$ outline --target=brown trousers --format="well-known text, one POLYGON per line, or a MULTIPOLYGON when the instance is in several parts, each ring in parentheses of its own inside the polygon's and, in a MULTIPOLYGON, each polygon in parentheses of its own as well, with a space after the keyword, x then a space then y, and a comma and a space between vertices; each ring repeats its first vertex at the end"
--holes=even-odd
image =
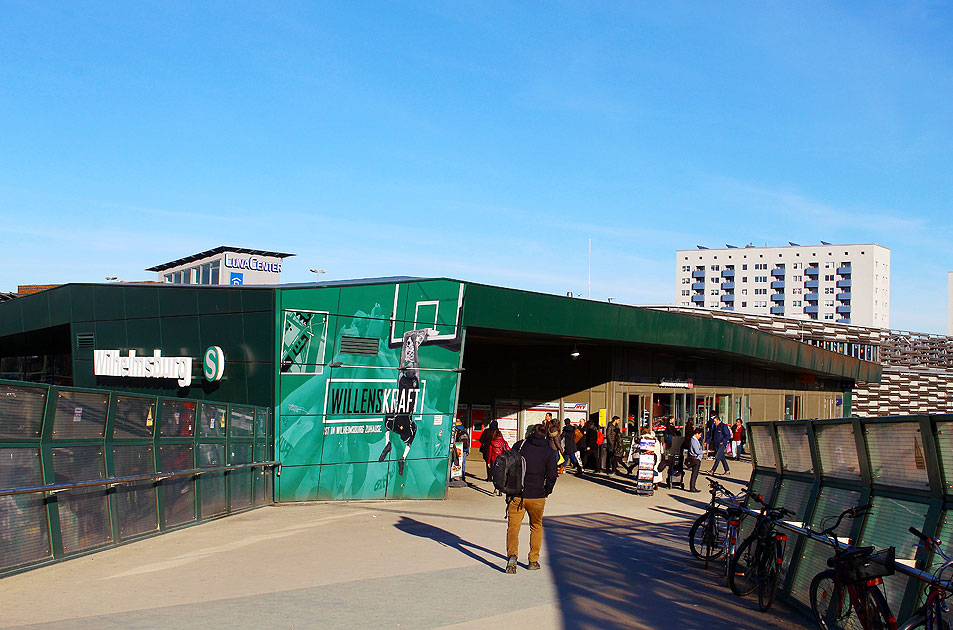
POLYGON ((542 520, 546 498, 532 499, 522 499, 516 498, 509 502, 508 511, 508 523, 506 543, 507 547, 507 556, 518 556, 519 535, 524 514, 529 513, 530 527, 530 549, 528 557, 528 562, 538 562, 543 534, 542 520))

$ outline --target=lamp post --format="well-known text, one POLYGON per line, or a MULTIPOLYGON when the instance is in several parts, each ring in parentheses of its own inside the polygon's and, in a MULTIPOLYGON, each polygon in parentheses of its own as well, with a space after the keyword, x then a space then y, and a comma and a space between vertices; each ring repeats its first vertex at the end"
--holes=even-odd
POLYGON ((316 274, 316 281, 319 282, 321 274, 327 273, 326 272, 326 270, 322 269, 317 269, 311 268, 309 271, 315 274, 316 274))

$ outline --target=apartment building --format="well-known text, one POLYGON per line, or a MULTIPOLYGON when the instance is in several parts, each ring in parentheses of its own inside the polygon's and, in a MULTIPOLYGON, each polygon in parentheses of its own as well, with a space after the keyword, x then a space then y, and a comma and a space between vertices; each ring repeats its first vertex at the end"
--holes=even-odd
POLYGON ((874 244, 821 244, 813 247, 791 243, 784 247, 727 246, 723 249, 712 249, 699 246, 693 250, 678 250, 676 257, 676 305, 873 327, 889 329, 890 267, 890 249, 874 244))

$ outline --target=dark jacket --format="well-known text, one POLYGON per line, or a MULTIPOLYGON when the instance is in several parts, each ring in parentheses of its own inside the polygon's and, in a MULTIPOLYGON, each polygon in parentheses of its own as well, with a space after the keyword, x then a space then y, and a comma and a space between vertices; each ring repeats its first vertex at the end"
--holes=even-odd
POLYGON ((731 441, 732 433, 728 426, 723 423, 712 426, 712 434, 709 441, 711 449, 717 451, 720 447, 726 446, 731 441))
POLYGON ((577 452, 577 448, 575 440, 575 426, 572 425, 564 427, 561 436, 562 436, 563 448, 566 455, 577 452))
POLYGON ((557 453, 552 449, 548 439, 534 434, 513 448, 519 448, 521 454, 525 461, 524 486, 524 499, 546 498, 552 491, 557 479, 557 453))

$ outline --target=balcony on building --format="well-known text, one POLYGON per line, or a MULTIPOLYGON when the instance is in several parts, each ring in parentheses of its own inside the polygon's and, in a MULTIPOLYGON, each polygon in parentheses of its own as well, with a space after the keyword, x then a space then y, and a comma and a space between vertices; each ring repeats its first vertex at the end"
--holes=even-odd
POLYGON ((692 277, 697 279, 698 278, 704 278, 705 276, 705 271, 703 270, 696 270, 692 272, 692 277))
POLYGON ((850 288, 851 286, 851 280, 849 279, 844 279, 836 281, 836 286, 839 288, 850 288))
POLYGON ((849 318, 841 318, 836 320, 836 323, 843 324, 849 324, 851 323, 849 318))
POLYGON ((819 294, 817 293, 808 293, 804 295, 804 299, 808 301, 812 301, 816 302, 819 298, 819 294))
POLYGON ((843 292, 836 295, 836 299, 839 300, 846 301, 851 299, 851 293, 849 292, 843 292))
POLYGON ((838 305, 836 308, 836 312, 839 314, 849 314, 851 311, 851 307, 848 305, 838 305))
POLYGON ((804 270, 805 275, 810 276, 817 276, 819 273, 819 268, 815 267, 809 267, 804 270))
POLYGON ((695 303, 701 303, 703 304, 705 300, 705 296, 703 295, 694 295, 691 297, 691 301, 695 303))
POLYGON ((838 267, 836 271, 837 271, 838 274, 843 275, 850 275, 852 272, 852 267, 850 266, 844 266, 842 267, 838 267))
POLYGON ((724 302, 733 303, 736 297, 732 294, 723 294, 725 295, 721 295, 721 301, 724 302))
POLYGON ((722 306, 721 310, 731 311, 735 310, 734 309, 733 305, 725 305, 723 306, 722 306))
POLYGON ((722 283, 721 284, 721 289, 726 290, 732 290, 736 287, 734 282, 724 282, 722 283))
POLYGON ((814 314, 818 313, 818 307, 815 305, 804 306, 804 313, 810 314, 814 314))
POLYGON ((735 276, 735 270, 731 269, 722 270, 721 275, 724 278, 734 278, 735 276))
POLYGON ((775 293, 777 294, 772 294, 770 300, 776 302, 783 302, 786 296, 782 293, 775 293))
POLYGON ((706 286, 704 282, 696 282, 691 285, 692 290, 704 290, 706 286))
POLYGON ((807 288, 811 288, 815 289, 818 288, 819 284, 817 280, 807 280, 809 281, 805 281, 805 287, 807 288))
POLYGON ((770 287, 773 289, 784 289, 785 287, 785 283, 784 279, 779 281, 774 281, 770 283, 770 287))
POLYGON ((782 277, 782 279, 785 275, 785 269, 783 268, 776 268, 771 270, 771 276, 778 277, 782 277))
POLYGON ((781 306, 772 306, 770 309, 770 313, 776 315, 783 315, 785 311, 784 312, 784 307, 783 305, 781 306))

